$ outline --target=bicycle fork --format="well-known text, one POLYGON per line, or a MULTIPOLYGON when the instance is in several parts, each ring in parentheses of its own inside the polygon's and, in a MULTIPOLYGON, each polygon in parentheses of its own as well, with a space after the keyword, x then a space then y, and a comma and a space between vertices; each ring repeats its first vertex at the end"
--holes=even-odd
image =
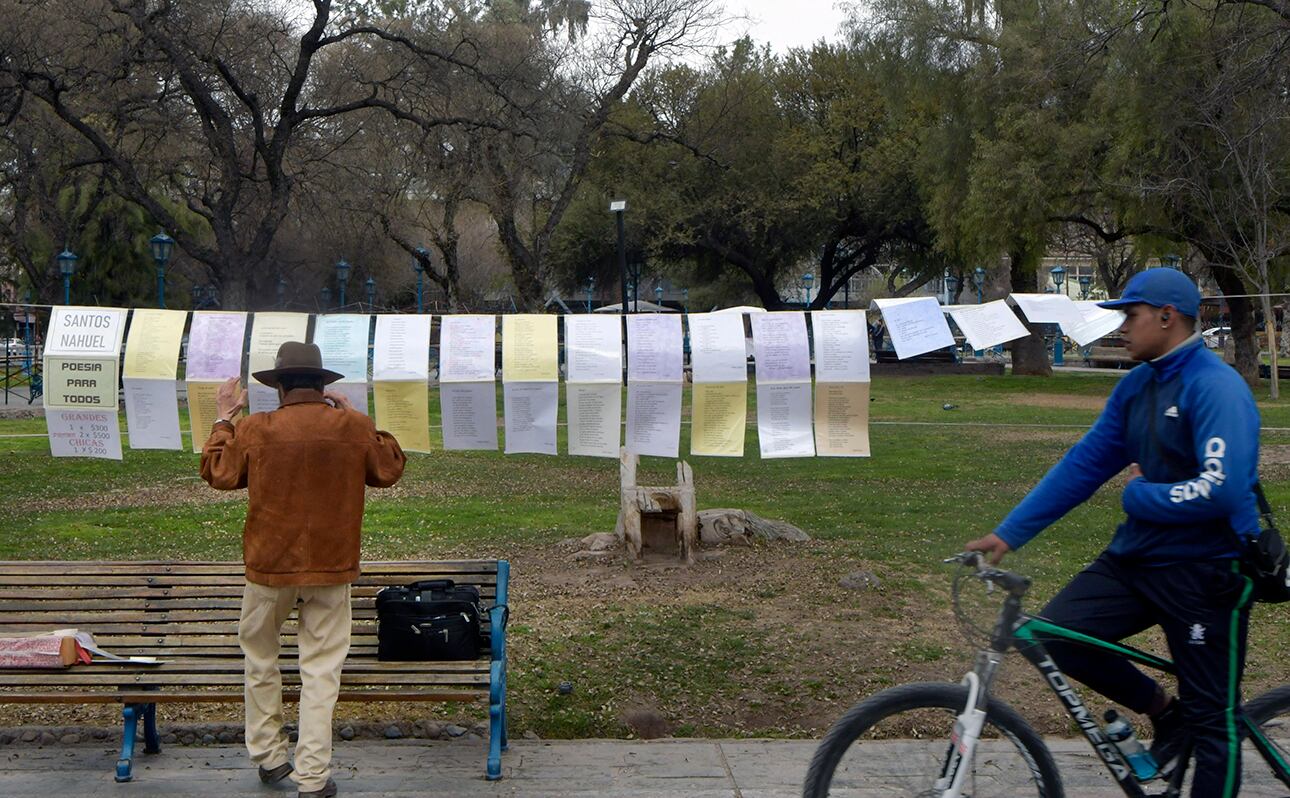
POLYGON ((960 798, 964 780, 968 774, 985 721, 990 686, 1003 658, 1001 653, 992 649, 984 649, 978 656, 976 667, 965 675, 961 683, 968 688, 968 697, 963 710, 956 718, 942 771, 934 786, 940 798, 960 798))

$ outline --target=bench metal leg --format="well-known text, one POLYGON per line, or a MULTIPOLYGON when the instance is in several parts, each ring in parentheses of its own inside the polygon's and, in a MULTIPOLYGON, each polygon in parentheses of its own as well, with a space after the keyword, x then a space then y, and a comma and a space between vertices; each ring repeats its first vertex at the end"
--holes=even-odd
POLYGON ((507 747, 505 696, 506 679, 505 660, 492 662, 490 677, 490 698, 489 713, 490 721, 489 752, 487 760, 486 778, 491 781, 501 779, 501 754, 507 747))
POLYGON ((160 752, 160 740, 157 728, 156 719, 156 703, 151 703, 146 705, 144 712, 144 733, 145 741, 144 754, 155 754, 160 752))
POLYGON ((137 731, 138 715, 142 706, 137 704, 128 704, 123 707, 123 733, 121 751, 116 767, 115 782, 128 782, 132 780, 131 768, 137 731))

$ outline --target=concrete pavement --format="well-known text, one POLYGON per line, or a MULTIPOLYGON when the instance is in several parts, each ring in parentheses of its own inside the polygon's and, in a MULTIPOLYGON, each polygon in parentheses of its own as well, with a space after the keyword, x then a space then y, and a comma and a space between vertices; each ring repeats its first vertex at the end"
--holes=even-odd
MULTIPOLYGON (((409 798, 413 796, 523 796, 527 798, 647 798, 679 796, 690 798, 790 798, 800 795, 803 776, 817 742, 772 740, 546 741, 515 740, 504 758, 504 780, 489 783, 482 778, 486 743, 478 741, 403 741, 337 742, 334 759, 336 779, 342 796, 409 798)), ((241 745, 172 746, 155 755, 136 758, 134 782, 116 785, 112 777, 116 749, 97 743, 40 747, 13 745, 1 749, 0 795, 15 798, 56 795, 125 798, 186 797, 285 798, 296 794, 289 780, 271 788, 260 785, 241 745)), ((1058 757, 1067 796, 1119 796, 1087 746, 1078 740, 1050 740, 1050 746, 1058 757)), ((1290 790, 1249 783, 1242 796, 1286 796, 1290 790)), ((894 763, 908 752, 908 740, 881 744, 894 763)), ((1007 787, 1008 774, 995 774, 1003 780, 989 795, 1024 795, 1024 790, 1007 787)))

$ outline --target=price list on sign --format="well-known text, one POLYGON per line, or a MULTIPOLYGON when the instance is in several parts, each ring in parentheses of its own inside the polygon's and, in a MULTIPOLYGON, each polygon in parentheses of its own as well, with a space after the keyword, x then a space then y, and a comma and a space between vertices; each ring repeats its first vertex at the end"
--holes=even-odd
POLYGON ((85 457, 122 460, 121 440, 116 412, 107 410, 67 410, 50 408, 45 411, 52 454, 57 457, 85 457))

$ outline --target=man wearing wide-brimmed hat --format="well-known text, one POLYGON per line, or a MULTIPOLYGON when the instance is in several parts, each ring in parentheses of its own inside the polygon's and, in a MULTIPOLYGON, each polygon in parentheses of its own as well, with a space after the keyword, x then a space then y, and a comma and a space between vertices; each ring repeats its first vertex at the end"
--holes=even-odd
POLYGON ((225 490, 248 488, 249 507, 242 537, 246 578, 238 635, 245 655, 246 744, 263 782, 272 784, 290 775, 299 785, 299 796, 334 796, 338 789, 330 774, 333 713, 351 634, 350 585, 359 575, 360 536, 366 486, 391 487, 402 475, 406 459, 397 441, 352 407, 344 395, 324 391, 324 386, 343 377, 322 367, 320 350, 314 344, 288 342, 279 347, 274 368, 253 374, 262 384, 279 389, 280 407, 272 412, 254 414, 234 424, 248 397, 234 377, 220 387, 217 397, 218 418, 202 451, 201 475, 212 487, 225 490), (299 609, 300 717, 294 772, 283 727, 281 675, 278 666, 281 627, 297 604, 299 609))

